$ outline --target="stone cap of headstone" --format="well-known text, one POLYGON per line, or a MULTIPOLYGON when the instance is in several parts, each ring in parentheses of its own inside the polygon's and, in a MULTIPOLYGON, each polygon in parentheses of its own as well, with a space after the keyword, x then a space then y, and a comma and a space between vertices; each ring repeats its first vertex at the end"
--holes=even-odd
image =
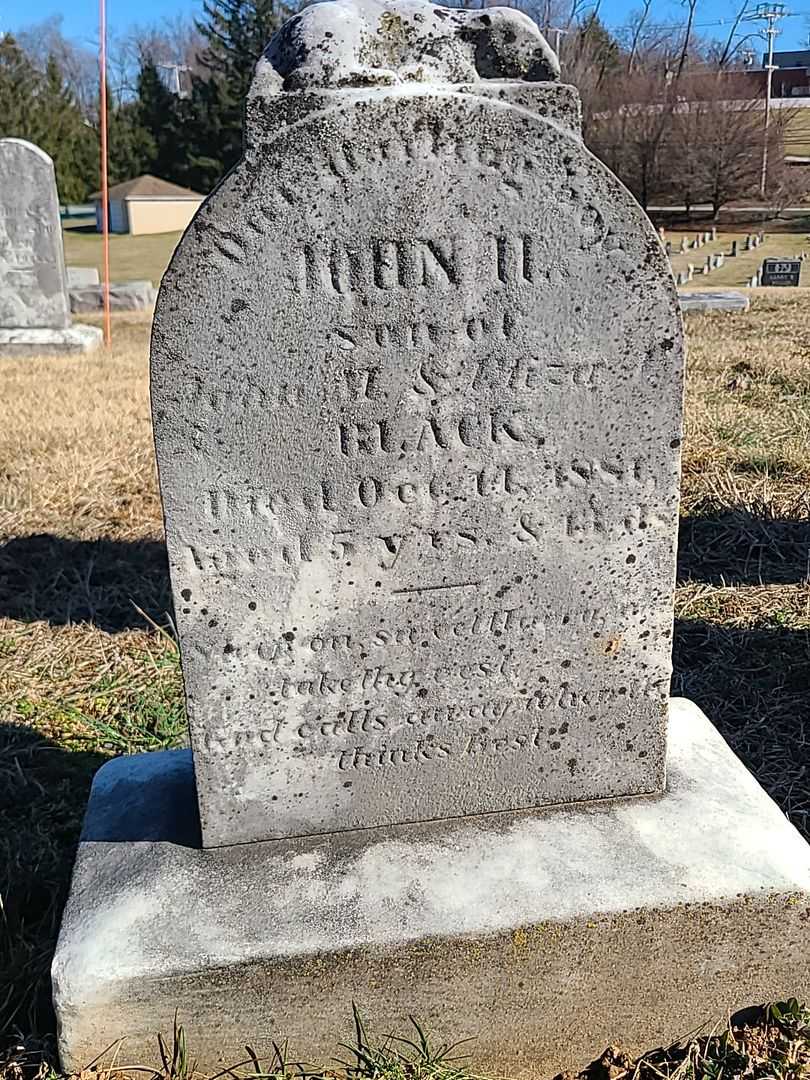
POLYGON ((424 0, 329 0, 311 5, 286 23, 272 38, 255 72, 264 92, 374 87, 408 83, 466 83, 489 79, 537 82, 558 80, 560 71, 558 59, 530 17, 514 9, 494 6, 481 11, 443 8, 424 0))
POLYGON ((245 155, 261 154, 283 126, 300 122, 307 116, 352 101, 373 101, 386 94, 453 92, 505 100, 556 123, 581 138, 581 104, 575 87, 559 82, 559 61, 532 19, 513 8, 491 7, 481 11, 445 8, 423 0, 321 0, 289 19, 271 40, 257 64, 246 102, 245 155))

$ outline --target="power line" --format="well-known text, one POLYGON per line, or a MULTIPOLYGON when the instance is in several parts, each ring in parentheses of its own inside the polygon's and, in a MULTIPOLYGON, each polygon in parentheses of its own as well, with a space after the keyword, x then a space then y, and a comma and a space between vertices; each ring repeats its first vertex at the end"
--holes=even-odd
MULTIPOLYGON (((643 28, 653 30, 681 30, 686 29, 687 23, 673 24, 649 24, 645 23, 643 28)), ((693 29, 721 26, 727 26, 733 24, 734 19, 720 19, 715 21, 709 22, 697 23, 693 24, 693 29)), ((607 23, 608 28, 613 30, 634 29, 636 24, 623 24, 607 23)), ((784 13, 783 18, 802 17, 810 16, 810 11, 794 11, 784 13)))

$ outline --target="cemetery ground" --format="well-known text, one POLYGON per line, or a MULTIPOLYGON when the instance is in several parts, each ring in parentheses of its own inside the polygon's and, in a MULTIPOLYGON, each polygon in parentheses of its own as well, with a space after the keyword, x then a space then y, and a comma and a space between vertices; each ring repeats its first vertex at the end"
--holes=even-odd
MULTIPOLYGON (((158 285, 182 233, 177 232, 148 235, 110 234, 110 276, 112 282, 147 279, 158 285)), ((102 238, 93 225, 80 224, 65 227, 63 231, 65 260, 67 265, 94 267, 103 275, 103 261, 102 238)))
MULTIPOLYGON (((109 755, 172 747, 184 739, 184 718, 153 458, 147 387, 148 316, 136 314, 115 317, 113 351, 81 357, 5 360, 0 367, 0 767, 0 987, 0 1075, 6 1080, 51 1075, 53 1021, 47 972, 92 773, 109 755)), ((753 290, 751 312, 688 317, 689 367, 673 691, 698 703, 800 830, 810 836, 810 387, 809 290, 753 290)), ((589 1073, 595 1080, 732 1075, 800 1080, 810 1069, 810 1015, 795 1003, 779 1013, 760 1014, 754 1027, 653 1056, 636 1069, 625 1057, 608 1056, 589 1073)), ((468 1064, 397 1044, 360 1046, 358 1057, 336 1046, 352 1034, 351 1002, 346 1002, 347 1029, 335 1032, 336 1055, 353 1063, 349 1076, 465 1078, 468 1064), (397 1054, 415 1055, 408 1065, 397 1054)), ((165 1075, 183 1080, 195 1049, 172 1060, 172 1034, 165 1032, 169 1046, 165 1075)), ((358 1003, 373 1025, 374 1001, 358 1003)), ((474 1040, 450 1054, 475 1055, 474 1040)), ((706 1017, 722 1031, 726 1017, 706 1017)), ((139 263, 136 276, 152 273, 139 263)))
MULTIPOLYGON (((683 287, 688 290, 745 287, 766 258, 797 258, 804 251, 810 253, 810 227, 805 219, 803 228, 794 223, 783 231, 774 231, 774 223, 745 227, 738 231, 718 231, 716 240, 698 249, 681 253, 679 249, 682 235, 693 241, 698 229, 667 231, 666 238, 672 245, 671 265, 674 273, 685 272, 691 262, 695 267, 695 275, 692 281, 683 287), (704 276, 701 272, 707 256, 724 253, 726 257, 723 265, 704 276), (746 233, 761 230, 765 233, 764 243, 748 252, 744 250, 746 233), (738 253, 737 257, 729 257, 733 240, 737 241, 738 253)), ((810 270, 805 268, 802 273, 802 285, 810 285, 810 270)))

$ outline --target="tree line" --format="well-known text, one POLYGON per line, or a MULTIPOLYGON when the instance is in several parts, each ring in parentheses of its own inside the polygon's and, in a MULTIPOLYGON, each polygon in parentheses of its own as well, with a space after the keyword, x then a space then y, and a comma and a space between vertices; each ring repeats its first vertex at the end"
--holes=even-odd
MULTIPOLYGON (((715 213, 730 201, 757 197, 762 179, 764 116, 761 87, 743 67, 741 46, 752 36, 739 34, 744 4, 724 41, 702 40, 695 31, 698 0, 686 0, 683 25, 657 26, 651 20, 651 0, 619 31, 610 31, 583 0, 513 0, 538 22, 560 54, 564 78, 581 90, 585 143, 617 174, 645 207, 656 201, 712 205, 715 213)), ((109 170, 111 184, 147 173, 207 193, 240 157, 243 104, 256 60, 280 23, 292 13, 285 0, 204 0, 200 19, 166 21, 159 28, 136 29, 111 42, 109 76, 109 170)), ((56 19, 23 33, 0 38, 0 134, 29 138, 54 157, 62 201, 80 201, 99 186, 97 74, 95 54, 69 41, 56 19)), ((775 109, 768 135, 766 181, 767 200, 778 208, 801 198, 808 192, 807 170, 787 165, 785 133, 791 110, 775 109)))
MULTIPOLYGON (((206 194, 235 163, 241 154, 243 103, 256 62, 272 34, 291 13, 281 0, 204 0, 202 17, 190 24, 178 19, 157 29, 137 29, 112 43, 108 73, 108 170, 111 185, 148 173, 206 194)), ((99 187, 99 98, 96 54, 66 39, 56 18, 17 35, 0 36, 0 137, 21 137, 36 143, 54 159, 61 201, 80 202, 99 187)))

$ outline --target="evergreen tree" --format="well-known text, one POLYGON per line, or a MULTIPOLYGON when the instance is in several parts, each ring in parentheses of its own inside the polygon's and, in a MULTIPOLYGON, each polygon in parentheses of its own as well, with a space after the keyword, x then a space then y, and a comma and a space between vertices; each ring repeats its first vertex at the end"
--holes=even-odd
POLYGON ((204 18, 196 26, 207 44, 198 58, 208 78, 194 78, 191 101, 191 125, 196 129, 195 168, 199 174, 215 172, 218 179, 237 162, 242 152, 243 109, 255 65, 273 34, 293 10, 282 0, 203 0, 204 18))
POLYGON ((54 57, 49 57, 44 74, 41 79, 33 121, 35 129, 32 140, 54 159, 59 199, 64 202, 79 202, 85 199, 96 182, 98 153, 95 133, 84 119, 71 91, 66 86, 62 71, 54 57))
POLYGON ((9 34, 0 39, 0 137, 19 137, 34 143, 51 156, 54 161, 60 201, 82 201, 91 189, 97 174, 97 156, 94 133, 86 123, 55 59, 49 57, 44 71, 38 70, 9 34))
POLYGON ((0 36, 0 137, 16 137, 30 139, 32 118, 36 108, 36 98, 40 80, 39 74, 10 34, 0 36))
POLYGON ((126 181, 146 173, 156 173, 155 159, 157 150, 154 138, 142 122, 140 102, 127 102, 110 112, 108 119, 108 171, 110 185, 126 181))
POLYGON ((161 78, 156 66, 151 59, 143 58, 137 82, 137 123, 148 139, 151 150, 148 169, 141 169, 163 179, 184 184, 187 170, 187 155, 185 151, 187 136, 182 109, 183 101, 169 90, 161 78))
POLYGON ((591 11, 580 24, 577 35, 579 51, 587 56, 591 63, 595 64, 599 73, 599 82, 606 74, 618 71, 621 63, 621 49, 619 43, 609 30, 600 19, 596 11, 591 11))

